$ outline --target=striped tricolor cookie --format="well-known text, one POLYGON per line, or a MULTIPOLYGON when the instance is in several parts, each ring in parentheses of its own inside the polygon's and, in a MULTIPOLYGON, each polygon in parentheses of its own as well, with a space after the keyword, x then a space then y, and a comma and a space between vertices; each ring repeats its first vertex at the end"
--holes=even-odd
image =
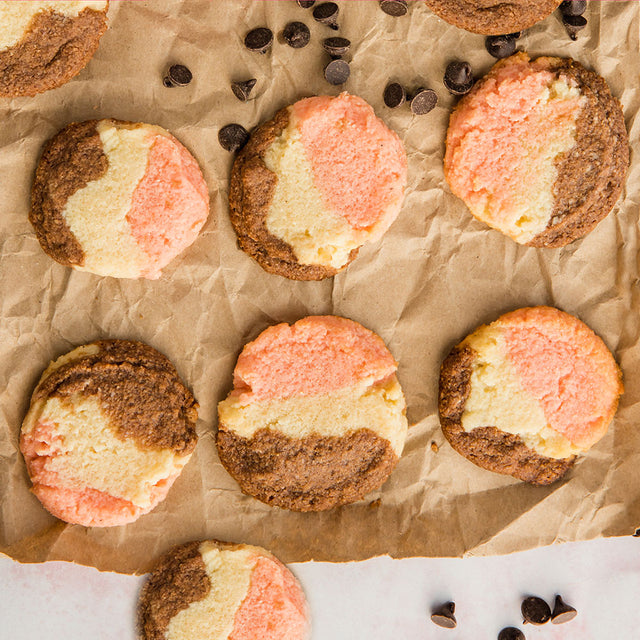
POLYGON ((544 57, 531 61, 525 53, 519 53, 497 63, 486 77, 477 83, 473 90, 461 100, 451 116, 446 142, 445 175, 453 192, 465 202, 475 217, 520 243, 538 247, 561 247, 589 233, 610 211, 621 193, 629 161, 628 140, 621 108, 601 77, 570 59, 544 57))
POLYGON ((489 325, 482 325, 452 350, 442 365, 440 376, 439 412, 443 432, 455 450, 479 466, 535 484, 548 484, 562 477, 573 464, 577 455, 586 453, 605 434, 617 408, 618 400, 623 390, 619 368, 602 340, 577 318, 551 307, 531 307, 505 314, 489 325))
POLYGON ((36 172, 29 217, 44 251, 59 263, 103 276, 156 279, 171 260, 194 242, 209 213, 208 190, 196 160, 172 135, 158 126, 107 119, 70 124, 46 144, 36 172))
POLYGON ((361 98, 344 93, 336 97, 323 96, 304 99, 278 112, 273 119, 258 128, 238 156, 233 167, 230 190, 231 220, 238 237, 240 247, 255 259, 267 271, 298 280, 317 280, 335 275, 355 258, 360 246, 379 239, 397 217, 402 203, 407 176, 407 159, 401 140, 376 117, 371 107, 361 98))
POLYGON ((500 35, 514 33, 528 28, 547 17, 561 4, 561 0, 510 0, 506 2, 502 0, 425 0, 428 7, 444 20, 453 25, 472 32, 487 35, 500 35))
POLYGON ((301 587, 291 572, 270 553, 259 547, 213 541, 187 543, 174 548, 163 557, 145 584, 140 595, 138 611, 140 636, 145 640, 307 640, 310 629, 308 607, 301 587))
POLYGON ((78 74, 92 57, 107 26, 108 1, 47 1, 25 0, 0 0, 0 97, 30 96, 60 86, 78 74))
POLYGON ((192 454, 196 443, 197 404, 168 359, 149 346, 136 342, 112 340, 100 341, 79 347, 52 363, 43 374, 33 394, 29 410, 23 423, 20 444, 35 494, 49 512, 66 522, 88 526, 113 526, 132 522, 162 501, 192 454))
POLYGON ((401 455, 407 431, 404 397, 395 374, 397 364, 380 338, 357 323, 344 318, 329 316, 311 316, 290 325, 280 324, 267 329, 254 341, 246 345, 239 357, 234 373, 234 389, 219 406, 218 450, 222 463, 245 492, 269 504, 298 511, 318 511, 353 502, 382 485, 392 471, 401 455))

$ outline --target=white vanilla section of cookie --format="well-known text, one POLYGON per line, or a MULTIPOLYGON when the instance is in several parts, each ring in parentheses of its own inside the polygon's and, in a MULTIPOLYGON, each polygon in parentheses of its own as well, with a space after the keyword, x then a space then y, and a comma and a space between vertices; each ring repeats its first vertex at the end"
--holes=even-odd
POLYGON ((179 457, 171 450, 145 450, 140 448, 134 440, 118 437, 115 425, 102 408, 99 398, 78 393, 62 399, 54 396, 33 403, 23 425, 23 435, 27 434, 39 425, 51 425, 51 443, 54 453, 48 455, 45 470, 58 475, 61 484, 71 489, 92 488, 118 498, 125 499, 142 508, 151 506, 150 491, 155 484, 179 473, 190 456, 179 457))
POLYGON ((199 548, 211 585, 209 593, 201 600, 194 602, 171 618, 166 633, 166 640, 193 640, 195 629, 199 638, 210 640, 227 640, 233 631, 235 615, 250 589, 252 573, 257 555, 249 549, 221 550, 212 542, 203 542, 199 548))
POLYGON ((51 11, 72 18, 78 16, 80 12, 87 8, 97 11, 104 11, 107 6, 107 1, 60 1, 4 0, 0 3, 0 51, 19 44, 27 31, 32 20, 39 13, 51 11))
POLYGON ((70 229, 80 244, 85 255, 84 265, 77 268, 101 275, 128 278, 140 277, 142 265, 146 264, 147 258, 133 236, 126 216, 130 212, 134 191, 146 172, 150 150, 156 134, 166 135, 162 129, 148 125, 115 126, 107 120, 98 122, 97 128, 108 163, 107 171, 98 179, 90 182, 70 196, 62 213, 70 229))
POLYGON ((483 327, 467 338, 463 344, 473 349, 476 355, 472 365, 472 372, 470 380, 470 393, 467 399, 461 421, 464 430, 468 432, 478 427, 495 427, 508 433, 520 436, 527 446, 542 456, 560 459, 580 453, 581 449, 572 444, 567 438, 550 427, 541 405, 523 386, 515 369, 508 359, 506 343, 502 333, 497 327, 483 327))
POLYGON ((312 166, 307 157, 293 112, 290 108, 289 125, 271 145, 265 154, 264 161, 267 168, 276 174, 278 178, 266 219, 266 227, 271 234, 285 241, 292 247, 298 261, 303 264, 328 266, 338 269, 347 263, 350 253, 371 238, 371 231, 355 229, 349 225, 345 218, 331 211, 324 202, 320 191, 314 183, 312 166))
POLYGON ((382 438, 388 440, 397 456, 401 455, 407 431, 407 421, 405 415, 405 400, 397 378, 393 377, 383 383, 368 387, 367 382, 328 393, 310 396, 297 396, 284 399, 270 399, 243 404, 233 394, 219 405, 220 424, 242 437, 250 438, 261 428, 273 429, 286 436, 296 438, 314 435, 319 436, 345 436, 359 429, 369 429, 382 438))

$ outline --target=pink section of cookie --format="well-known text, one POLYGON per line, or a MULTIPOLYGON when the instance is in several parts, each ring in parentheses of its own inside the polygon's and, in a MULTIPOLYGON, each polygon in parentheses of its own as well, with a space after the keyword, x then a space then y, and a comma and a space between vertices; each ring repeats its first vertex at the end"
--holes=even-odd
POLYGON ((49 469, 49 462, 60 454, 61 437, 56 435, 54 426, 44 423, 37 423, 31 431, 21 436, 20 445, 33 486, 32 491, 50 513, 66 522, 86 526, 114 526, 126 524, 149 512, 161 501, 165 498, 177 475, 173 476, 161 481, 150 490, 151 505, 144 509, 135 505, 129 501, 86 486, 81 486, 72 479, 63 478, 57 473, 49 469))
POLYGON ((308 637, 309 624, 305 597, 299 585, 289 570, 276 560, 260 556, 252 572, 249 590, 235 616, 233 630, 228 640, 303 640, 308 637))
POLYGON ((146 171, 144 176, 134 191, 131 208, 127 216, 131 231, 137 243, 149 258, 142 276, 150 278, 159 277, 161 269, 183 250, 195 241, 200 230, 208 217, 209 207, 208 189, 196 160, 175 138, 157 135, 151 147, 146 171))
POLYGON ((532 307, 518 310, 502 318, 510 361, 514 365, 524 387, 540 402, 550 426, 581 448, 589 448, 604 435, 616 409, 622 389, 619 370, 611 354, 600 338, 588 327, 575 317, 550 307, 532 307))
POLYGON ((384 343, 377 335, 353 321, 335 316, 312 316, 303 319, 292 325, 282 324, 271 327, 263 332, 256 340, 246 345, 239 357, 234 374, 234 393, 246 402, 277 398, 287 398, 297 395, 310 396, 326 393, 350 386, 365 378, 372 378, 375 382, 394 375, 397 365, 384 343))
POLYGON ((393 222, 399 210, 407 177, 407 162, 405 150, 400 139, 375 114, 370 105, 360 98, 344 93, 337 97, 322 96, 305 99, 294 104, 293 109, 306 153, 312 165, 314 182, 326 202, 334 212, 344 217, 353 228, 366 229, 382 221, 380 234, 393 222), (387 211, 393 204, 398 205, 391 211, 387 211))

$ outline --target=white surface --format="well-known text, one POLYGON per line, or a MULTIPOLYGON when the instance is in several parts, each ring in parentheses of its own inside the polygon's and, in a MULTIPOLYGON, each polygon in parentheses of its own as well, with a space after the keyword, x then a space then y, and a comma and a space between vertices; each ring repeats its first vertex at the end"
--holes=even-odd
MULTIPOLYGON (((312 609, 313 640, 493 640, 503 626, 519 626, 530 640, 637 640, 640 636, 640 539, 628 537, 583 543, 566 544, 509 556, 489 558, 392 560, 386 557, 350 564, 311 563, 290 565, 304 586, 312 609), (520 599, 527 595, 539 595, 551 604, 557 592, 578 610, 578 617, 565 625, 521 626, 520 599), (451 599, 456 602, 457 629, 452 630, 437 628, 429 619, 431 606, 451 599)), ((86 640, 135 640, 135 601, 143 578, 107 573, 65 563, 22 565, 0 556, 0 639, 5 640, 86 640)))

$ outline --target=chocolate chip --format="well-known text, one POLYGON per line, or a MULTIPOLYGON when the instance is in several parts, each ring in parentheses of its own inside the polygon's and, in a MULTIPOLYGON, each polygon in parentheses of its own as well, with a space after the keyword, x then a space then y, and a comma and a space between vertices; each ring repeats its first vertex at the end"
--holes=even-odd
POLYGON ((408 10, 407 4, 407 0, 380 0, 380 6, 383 12, 389 15, 394 17, 398 17, 402 16, 406 14, 408 10))
POLYGON ((531 596, 524 599, 521 606, 521 611, 525 622, 537 625, 545 624, 551 617, 551 610, 548 604, 543 599, 533 596, 531 596))
POLYGON ((220 145, 226 150, 230 152, 234 152, 239 150, 246 144, 249 139, 249 134, 245 128, 236 123, 227 125, 219 130, 218 137, 220 145))
POLYGON ((580 16, 584 14, 586 10, 587 4, 586 0, 566 0, 561 3, 560 8, 562 15, 567 16, 580 16))
POLYGON ((339 8, 337 4, 333 2, 324 2, 314 8, 313 12, 313 16, 315 20, 335 30, 338 30, 337 20, 339 12, 339 8))
POLYGON ((324 75, 326 80, 333 85, 340 85, 346 82, 350 75, 350 69, 349 65, 345 60, 337 59, 332 61, 324 68, 324 75))
POLYGON ((246 48, 252 51, 261 53, 265 53, 273 43, 273 34, 271 30, 265 27, 261 27, 249 31, 245 37, 244 43, 246 48))
POLYGON ((522 35, 522 31, 518 31, 520 32, 516 32, 508 34, 507 33, 507 37, 512 38, 516 40, 520 38, 522 35))
POLYGON ((446 628, 455 628, 457 624, 454 614, 455 610, 455 602, 448 602, 432 610, 431 619, 436 625, 446 628))
POLYGON ((296 49, 305 47, 310 42, 310 30, 303 22, 290 22, 285 27, 282 33, 282 37, 289 46, 296 49))
POLYGON ((469 92, 473 86, 474 81, 470 65, 466 62, 454 61, 447 66, 444 78, 444 83, 449 92, 455 95, 463 95, 469 92))
POLYGON ((423 115, 430 112, 436 105, 438 100, 437 95, 434 90, 419 88, 411 100, 411 111, 416 115, 423 115))
POLYGON ((339 57, 344 55, 350 50, 351 43, 348 39, 341 37, 331 37, 323 40, 323 48, 333 57, 339 57))
POLYGON ((303 8, 306 9, 311 7, 315 4, 315 0, 297 0, 298 5, 303 8))
POLYGON ((587 26, 587 20, 582 16, 563 16, 563 23, 568 34, 572 40, 576 40, 579 32, 587 26))
POLYGON ((251 79, 241 82, 234 82, 231 84, 231 88, 234 94, 240 101, 245 102, 249 99, 251 92, 257 81, 256 79, 251 79))
POLYGON ((383 94, 383 99, 386 106, 390 108, 395 108, 402 105, 405 101, 406 97, 406 93, 403 86, 396 82, 392 82, 387 85, 383 94))
POLYGON ((180 64, 176 64, 171 66, 163 80, 164 87, 187 86, 191 81, 193 76, 191 71, 185 66, 180 64))
POLYGON ((508 57, 514 53, 516 49, 516 39, 508 35, 501 35, 499 36, 488 36, 485 40, 485 46, 487 51, 494 57, 498 59, 502 59, 508 57))
POLYGON ((564 602, 560 595, 556 595, 553 611, 551 615, 551 620, 552 624, 561 624, 569 621, 576 617, 577 614, 577 610, 564 602))
POLYGON ((635 532, 631 535, 634 537, 640 537, 640 528, 639 528, 635 530, 635 532))
POLYGON ((498 640, 526 640, 524 633, 520 629, 513 627, 506 627, 500 631, 498 636, 498 640))

